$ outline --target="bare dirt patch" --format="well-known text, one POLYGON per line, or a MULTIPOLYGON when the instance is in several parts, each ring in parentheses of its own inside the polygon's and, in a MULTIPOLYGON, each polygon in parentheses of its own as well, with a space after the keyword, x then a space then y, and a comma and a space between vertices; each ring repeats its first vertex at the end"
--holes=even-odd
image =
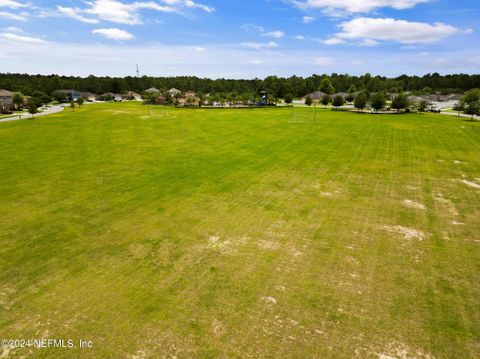
POLYGON ((232 253, 240 247, 248 242, 250 238, 247 236, 234 237, 226 239, 216 235, 210 235, 207 241, 207 247, 211 249, 219 251, 223 254, 228 254, 232 253))
POLYGON ((398 225, 396 226, 386 226, 384 227, 388 232, 402 235, 406 240, 413 240, 411 239, 420 240, 424 240, 426 237, 425 233, 421 231, 414 229, 398 225))
POLYGON ((105 112, 107 112, 115 114, 129 114, 132 113, 128 111, 114 110, 105 110, 105 112))
POLYGON ((415 209, 426 210, 426 206, 424 204, 410 200, 406 199, 402 201, 402 203, 403 205, 409 208, 415 209))
POLYGON ((461 180, 461 182, 472 188, 479 189, 480 189, 480 185, 474 182, 469 181, 464 179, 465 180, 461 180))
POLYGON ((9 348, 4 348, 2 354, 0 354, 0 359, 2 359, 7 358, 9 354, 11 349, 9 348))
POLYGON ((12 299, 12 298, 16 291, 13 287, 12 287, 5 286, 1 288, 0 293, 0 307, 2 307, 6 310, 9 310, 16 300, 12 299))
POLYGON ((442 193, 435 193, 433 197, 436 202, 442 207, 452 216, 458 216, 459 212, 451 201, 445 198, 444 198, 442 193))
POLYGON ((128 355, 126 356, 130 359, 146 359, 147 357, 147 353, 145 351, 141 350, 140 350, 135 353, 135 354, 128 355))
POLYGON ((212 325, 212 331, 214 336, 218 338, 219 337, 223 335, 226 332, 224 326, 222 322, 216 319, 214 319, 212 325))
POLYGON ((385 349, 383 353, 378 353, 378 358, 381 359, 434 359, 434 357, 428 353, 426 353, 421 350, 417 348, 411 348, 403 344, 395 343, 390 343, 385 349))
POLYGON ((262 299, 265 303, 274 305, 277 304, 277 300, 273 297, 269 296, 265 297, 262 297, 262 299))
POLYGON ((279 248, 279 244, 277 242, 266 240, 261 240, 258 242, 258 246, 263 249, 268 250, 276 250, 279 248))
POLYGON ((136 259, 144 259, 150 252, 150 248, 142 244, 139 244, 136 243, 129 245, 129 251, 132 256, 136 259))

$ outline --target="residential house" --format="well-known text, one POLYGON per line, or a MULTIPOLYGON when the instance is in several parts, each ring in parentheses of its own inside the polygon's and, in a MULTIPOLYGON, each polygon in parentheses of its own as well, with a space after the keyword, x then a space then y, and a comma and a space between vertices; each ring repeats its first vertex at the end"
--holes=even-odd
POLYGON ((97 97, 97 100, 100 101, 113 101, 114 99, 114 94, 109 92, 102 94, 97 97))
POLYGON ((188 98, 189 97, 196 97, 196 93, 193 91, 186 91, 184 95, 184 96, 188 98))
POLYGON ((7 90, 0 90, 0 110, 10 110, 13 106, 13 93, 7 90))
POLYGON ((200 106, 200 101, 201 101, 194 91, 186 91, 183 95, 177 98, 178 104, 184 106, 200 106))
POLYGON ((340 92, 330 95, 330 97, 332 100, 338 96, 342 97, 344 100, 348 95, 348 93, 344 92, 340 92))
POLYGON ((181 106, 185 106, 186 104, 186 97, 182 95, 180 95, 180 96, 176 98, 177 104, 181 106))
POLYGON ((146 94, 153 94, 160 93, 160 89, 159 91, 157 88, 151 87, 153 88, 150 88, 146 90, 145 91, 146 94))
POLYGON ((315 102, 319 102, 326 94, 324 92, 320 91, 316 91, 312 93, 307 95, 302 98, 302 102, 305 102, 306 98, 309 97, 315 102))
POLYGON ((133 100, 140 101, 142 100, 142 96, 140 94, 130 91, 129 91, 122 97, 126 100, 133 100))
POLYGON ((164 96, 159 95, 157 96, 150 96, 148 104, 149 103, 153 105, 165 105, 166 103, 166 97, 164 96))
POLYGON ((80 97, 81 99, 82 95, 79 91, 73 90, 58 90, 63 93, 66 100, 67 101, 77 101, 80 97))
POLYGON ((89 92, 81 92, 81 97, 88 102, 95 102, 97 98, 97 95, 94 94, 89 92))
POLYGON ((183 93, 179 90, 175 88, 171 88, 171 89, 167 91, 172 97, 176 97, 182 94, 183 93))

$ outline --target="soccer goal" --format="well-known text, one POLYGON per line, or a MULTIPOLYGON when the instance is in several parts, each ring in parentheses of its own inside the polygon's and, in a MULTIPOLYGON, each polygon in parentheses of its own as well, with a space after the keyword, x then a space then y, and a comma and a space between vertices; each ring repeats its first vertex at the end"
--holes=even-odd
POLYGON ((317 120, 318 114, 318 110, 316 105, 311 105, 313 106, 298 107, 292 106, 291 111, 291 116, 290 120, 291 122, 302 123, 309 123, 316 122, 317 120))
POLYGON ((145 113, 142 117, 142 119, 168 119, 177 118, 173 114, 172 108, 167 106, 155 106, 147 104, 147 105, 143 106, 145 107, 145 113))

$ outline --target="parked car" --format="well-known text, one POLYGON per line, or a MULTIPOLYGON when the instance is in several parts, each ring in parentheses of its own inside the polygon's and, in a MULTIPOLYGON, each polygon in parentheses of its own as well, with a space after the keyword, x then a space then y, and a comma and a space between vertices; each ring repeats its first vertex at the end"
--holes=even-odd
POLYGON ((431 105, 427 108, 427 112, 438 113, 442 112, 441 111, 441 109, 436 105, 431 105))

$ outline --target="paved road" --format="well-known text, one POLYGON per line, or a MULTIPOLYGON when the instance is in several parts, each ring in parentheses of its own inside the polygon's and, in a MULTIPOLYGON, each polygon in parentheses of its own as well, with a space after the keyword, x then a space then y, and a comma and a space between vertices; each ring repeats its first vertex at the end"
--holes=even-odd
MULTIPOLYGON (((462 114, 458 115, 457 113, 447 112, 440 112, 440 114, 444 115, 448 115, 457 117, 461 117, 470 119, 473 117, 470 115, 462 114)), ((480 117, 475 115, 474 114, 473 119, 476 120, 480 119, 480 117)))
MULTIPOLYGON (((60 112, 64 110, 64 107, 57 105, 58 106, 53 106, 48 108, 42 112, 40 113, 35 114, 35 118, 49 115, 54 114, 60 112)), ((16 121, 19 120, 28 119, 32 118, 32 115, 27 113, 21 113, 21 119, 19 115, 15 115, 6 118, 0 119, 0 122, 16 121)))

